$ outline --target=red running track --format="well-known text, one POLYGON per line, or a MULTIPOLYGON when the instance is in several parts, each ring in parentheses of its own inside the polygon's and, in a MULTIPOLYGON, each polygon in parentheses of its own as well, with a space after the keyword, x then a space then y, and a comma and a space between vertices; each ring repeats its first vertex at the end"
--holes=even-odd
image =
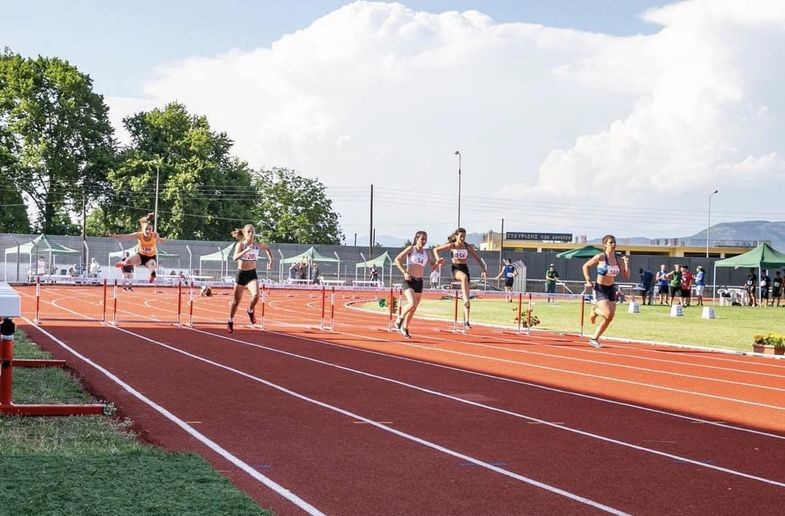
MULTIPOLYGON (((49 318, 99 319, 101 295, 95 288, 42 288, 41 325, 23 328, 38 342, 79 371, 95 395, 111 401, 137 424, 144 437, 169 449, 198 452, 254 499, 281 514, 594 514, 780 514, 785 492, 785 364, 775 360, 632 344, 610 345, 596 351, 575 336, 537 333, 527 337, 475 326, 468 335, 445 332, 451 324, 414 320, 411 342, 385 330, 388 318, 347 308, 349 294, 339 294, 334 331, 320 331, 321 293, 273 291, 266 301, 265 331, 241 327, 229 336, 217 322, 225 320, 229 296, 195 300, 193 329, 175 327, 177 300, 173 290, 120 293, 117 329, 91 321, 56 321, 49 318)), ((22 288, 24 313, 31 319, 34 290, 22 288)))

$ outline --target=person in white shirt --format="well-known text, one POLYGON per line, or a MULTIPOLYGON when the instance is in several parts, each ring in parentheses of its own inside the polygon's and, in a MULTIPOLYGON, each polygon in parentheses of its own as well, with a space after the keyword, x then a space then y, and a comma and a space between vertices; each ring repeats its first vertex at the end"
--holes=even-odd
POLYGON ((89 266, 89 271, 92 277, 97 277, 101 271, 101 269, 100 265, 95 258, 96 257, 93 257, 89 266))

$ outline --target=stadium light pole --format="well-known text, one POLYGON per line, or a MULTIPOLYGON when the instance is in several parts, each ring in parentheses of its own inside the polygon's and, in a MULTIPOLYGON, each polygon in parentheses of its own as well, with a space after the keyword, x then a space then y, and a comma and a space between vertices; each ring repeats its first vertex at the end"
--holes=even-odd
POLYGON ((707 229, 706 234, 706 258, 709 258, 709 238, 711 222, 711 200, 713 195, 718 193, 717 188, 711 193, 709 194, 708 201, 707 229))
POLYGON ((460 151, 456 150, 454 154, 458 156, 458 195, 457 218, 457 227, 461 227, 461 168, 461 164, 462 156, 460 151))
POLYGON ((153 231, 157 233, 158 208, 159 192, 160 163, 161 159, 159 155, 156 160, 156 177, 155 194, 154 217, 154 227, 153 231))

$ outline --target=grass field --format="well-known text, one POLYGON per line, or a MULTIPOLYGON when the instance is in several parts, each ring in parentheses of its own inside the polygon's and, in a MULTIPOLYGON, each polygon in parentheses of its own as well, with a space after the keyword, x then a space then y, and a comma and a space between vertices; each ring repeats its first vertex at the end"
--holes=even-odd
MULTIPOLYGON (((697 306, 684 307, 682 317, 670 317, 670 307, 660 305, 640 306, 640 314, 628 314, 628 304, 620 304, 617 308, 617 313, 605 335, 609 337, 662 342, 744 351, 752 351, 753 334, 785 333, 785 307, 748 307, 734 306, 714 307, 716 319, 701 319, 702 308, 697 306)), ((562 299, 554 303, 546 303, 544 299, 535 299, 533 305, 534 313, 542 323, 535 328, 559 332, 576 333, 580 331, 580 302, 574 299, 568 300, 562 299)), ((514 310, 518 302, 508 303, 502 299, 481 297, 472 301, 471 318, 473 322, 513 326, 514 310)), ((423 299, 418 309, 410 330, 415 331, 417 316, 444 319, 452 321, 454 306, 452 299, 436 300, 423 299)), ((593 332, 589 320, 590 303, 586 303, 584 334, 593 332)), ((362 308, 384 311, 376 302, 365 303, 362 308)), ((462 308, 457 318, 462 321, 462 308)), ((524 301, 524 311, 527 305, 524 301)))
MULTIPOLYGON (((131 422, 103 416, 73 417, 0 417, 0 514, 29 515, 132 515, 145 514, 168 515, 269 515, 199 457, 191 454, 174 454, 139 441, 129 429, 131 422)), ((96 403, 66 371, 57 368, 37 369, 15 368, 14 373, 14 403, 96 403)), ((21 331, 16 333, 15 358, 50 358, 31 343, 21 331)))

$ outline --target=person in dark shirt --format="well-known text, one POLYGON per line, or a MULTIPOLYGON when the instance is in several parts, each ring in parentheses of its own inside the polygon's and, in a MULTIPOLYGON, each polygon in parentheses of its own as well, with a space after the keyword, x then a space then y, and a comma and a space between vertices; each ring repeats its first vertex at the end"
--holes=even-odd
POLYGON ((772 280, 772 294, 770 302, 771 306, 774 306, 774 302, 776 299, 776 306, 780 306, 780 302, 783 280, 780 271, 776 271, 775 276, 772 280))
POLYGON ((763 270, 761 275, 760 282, 760 302, 762 306, 767 306, 769 302, 769 292, 770 284, 771 280, 766 270, 763 270))
POLYGON ((757 306, 756 292, 757 284, 757 276, 755 273, 755 269, 750 269, 750 273, 746 279, 744 287, 748 295, 749 300, 748 303, 749 306, 757 306))
POLYGON ((653 293, 654 283, 654 274, 651 272, 643 268, 639 268, 639 278, 642 297, 641 304, 646 304, 647 297, 650 305, 652 304, 653 293))

